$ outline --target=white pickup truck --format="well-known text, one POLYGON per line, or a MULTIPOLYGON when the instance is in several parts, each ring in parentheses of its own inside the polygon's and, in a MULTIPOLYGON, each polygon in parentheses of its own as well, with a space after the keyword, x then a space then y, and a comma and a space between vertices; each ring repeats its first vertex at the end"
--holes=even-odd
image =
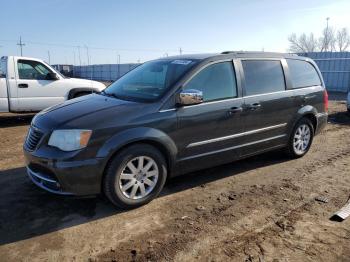
POLYGON ((39 59, 23 57, 9 56, 5 56, 0 58, 0 112, 34 112, 39 111, 51 106, 79 96, 85 95, 94 92, 101 92, 106 86, 100 82, 82 79, 68 78, 62 75, 45 62, 39 59))

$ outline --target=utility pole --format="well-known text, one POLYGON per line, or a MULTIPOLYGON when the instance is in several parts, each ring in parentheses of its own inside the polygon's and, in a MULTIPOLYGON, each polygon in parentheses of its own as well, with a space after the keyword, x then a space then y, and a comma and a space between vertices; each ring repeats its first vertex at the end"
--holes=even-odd
MULTIPOLYGON (((89 67, 90 65, 90 60, 89 49, 87 45, 85 45, 86 50, 87 54, 87 61, 89 67)), ((92 65, 90 72, 90 80, 92 80, 93 72, 93 67, 92 65)))
POLYGON ((74 49, 73 50, 73 64, 75 67, 76 63, 76 55, 74 49))
POLYGON ((82 65, 81 60, 80 47, 79 45, 78 47, 78 55, 80 68, 82 65))
POLYGON ((86 50, 87 54, 87 62, 89 66, 90 64, 90 58, 89 53, 89 49, 87 45, 85 45, 86 50))
POLYGON ((23 46, 24 46, 26 45, 22 42, 21 37, 20 35, 20 42, 16 44, 19 46, 20 46, 21 56, 23 56, 23 46))
POLYGON ((118 74, 117 79, 120 78, 120 54, 117 53, 117 60, 118 70, 118 74))
POLYGON ((326 20, 326 28, 325 43, 325 51, 328 51, 329 43, 329 19, 331 18, 327 17, 326 20))
POLYGON ((48 49, 47 53, 48 51, 48 59, 49 65, 51 65, 50 52, 48 49))
POLYGON ((183 50, 182 49, 180 46, 179 50, 179 54, 182 55, 183 50))

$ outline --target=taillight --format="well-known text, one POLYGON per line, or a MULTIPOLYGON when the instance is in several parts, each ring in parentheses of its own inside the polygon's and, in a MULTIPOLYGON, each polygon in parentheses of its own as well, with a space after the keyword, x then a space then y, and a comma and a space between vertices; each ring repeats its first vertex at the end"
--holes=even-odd
POLYGON ((324 91, 324 108, 325 112, 328 112, 328 103, 329 105, 328 100, 328 93, 326 89, 324 91))

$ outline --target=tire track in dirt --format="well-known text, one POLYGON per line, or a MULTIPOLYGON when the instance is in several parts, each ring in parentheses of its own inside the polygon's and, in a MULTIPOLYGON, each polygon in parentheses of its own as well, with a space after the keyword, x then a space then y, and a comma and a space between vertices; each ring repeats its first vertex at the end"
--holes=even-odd
MULTIPOLYGON (((284 231, 292 227, 300 218, 299 214, 307 211, 314 201, 315 193, 302 198, 297 195, 301 188, 295 184, 302 184, 305 179, 310 180, 313 173, 318 172, 323 168, 327 168, 331 164, 350 156, 350 148, 341 143, 341 148, 330 149, 322 158, 315 158, 295 170, 295 173, 301 174, 296 181, 292 174, 283 179, 283 183, 260 188, 256 187, 252 190, 230 191, 217 197, 215 201, 206 202, 207 209, 194 213, 190 216, 179 217, 170 221, 164 228, 138 236, 138 240, 122 243, 113 250, 99 256, 98 260, 105 260, 111 258, 120 261, 126 260, 141 261, 177 260, 182 261, 205 257, 208 253, 215 254, 215 250, 222 250, 218 257, 224 254, 230 258, 244 254, 249 260, 248 251, 239 247, 244 247, 259 235, 264 236, 266 231, 276 232, 280 230, 284 231), (278 203, 277 205, 260 203, 253 199, 258 198, 265 198, 282 199, 288 195, 288 201, 299 204, 290 212, 289 206, 278 203), (219 248, 233 242, 241 243, 234 252, 229 248, 223 250, 219 248), (250 202, 255 206, 260 206, 260 209, 252 210, 248 207, 250 202), (282 194, 277 193, 279 186, 284 189, 282 194), (233 234, 237 237, 231 239, 226 237, 233 234), (249 226, 254 226, 255 230, 249 230, 249 226), (245 203, 240 206, 240 202, 245 203)), ((255 246, 260 249, 260 253, 254 252, 260 256, 264 256, 263 249, 260 244, 255 246)), ((316 144, 322 144, 323 136, 326 136, 327 132, 321 134, 316 144)), ((338 128, 329 131, 333 133, 343 132, 345 128, 338 128)))

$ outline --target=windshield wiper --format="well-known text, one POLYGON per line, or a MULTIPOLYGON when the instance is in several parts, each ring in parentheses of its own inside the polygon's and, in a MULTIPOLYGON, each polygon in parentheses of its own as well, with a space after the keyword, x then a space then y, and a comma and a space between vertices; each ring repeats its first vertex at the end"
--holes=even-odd
POLYGON ((108 93, 104 91, 103 91, 99 93, 105 96, 112 97, 118 99, 120 99, 120 97, 119 97, 113 93, 108 93))

